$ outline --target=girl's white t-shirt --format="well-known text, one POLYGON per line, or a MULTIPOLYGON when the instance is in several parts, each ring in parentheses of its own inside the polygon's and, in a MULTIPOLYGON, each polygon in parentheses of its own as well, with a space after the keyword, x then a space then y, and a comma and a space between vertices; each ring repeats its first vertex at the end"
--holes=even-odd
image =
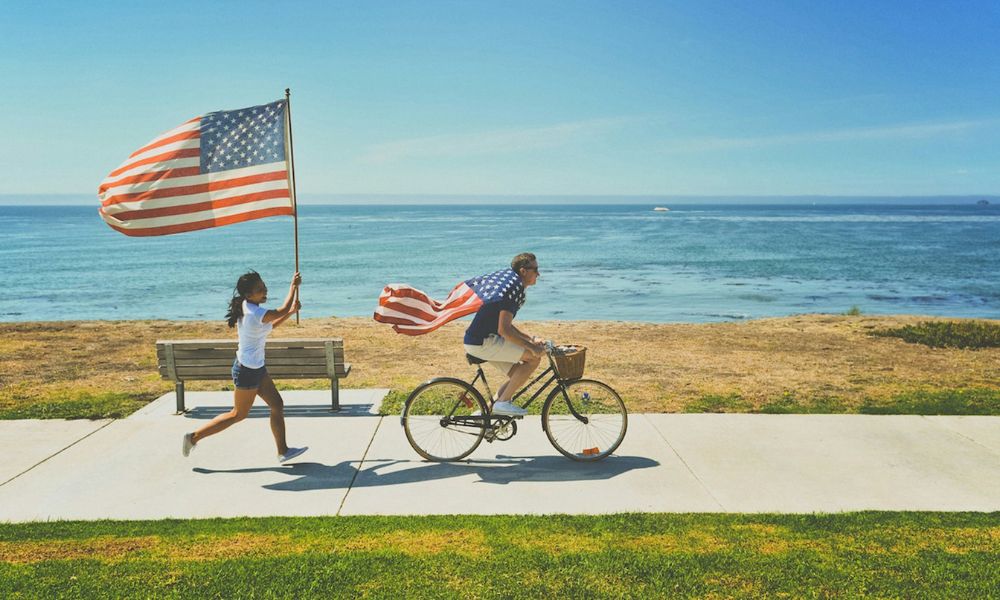
POLYGON ((268 309, 244 300, 242 307, 244 315, 237 321, 238 341, 237 359, 241 365, 250 368, 259 368, 265 365, 265 345, 266 339, 273 327, 271 323, 263 323, 262 319, 268 309))

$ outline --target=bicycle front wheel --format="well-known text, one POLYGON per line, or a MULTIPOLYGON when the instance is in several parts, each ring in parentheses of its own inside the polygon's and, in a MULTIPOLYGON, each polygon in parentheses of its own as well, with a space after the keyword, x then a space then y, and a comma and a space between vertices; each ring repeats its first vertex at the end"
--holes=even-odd
POLYGON ((542 409, 542 424, 549 441, 561 453, 571 459, 579 461, 597 461, 613 453, 625 438, 628 422, 627 410, 620 396, 609 386, 599 381, 580 379, 556 388, 548 397, 542 409))
POLYGON ((414 390, 406 401, 402 416, 402 423, 407 439, 414 450, 425 459, 440 462, 461 460, 473 452, 480 444, 485 434, 488 414, 484 400, 477 390, 459 379, 443 378, 425 383, 414 390))

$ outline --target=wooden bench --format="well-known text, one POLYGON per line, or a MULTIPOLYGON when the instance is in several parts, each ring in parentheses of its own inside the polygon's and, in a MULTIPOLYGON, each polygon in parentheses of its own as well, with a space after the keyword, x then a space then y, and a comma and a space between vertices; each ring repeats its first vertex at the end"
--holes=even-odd
MULTIPOLYGON (((350 373, 351 365, 344 362, 343 340, 338 338, 321 339, 267 339, 266 344, 266 363, 268 374, 274 379, 331 379, 332 410, 340 411, 339 394, 339 380, 350 373)), ((184 382, 194 380, 232 380, 232 370, 237 348, 237 341, 230 339, 216 340, 160 340, 156 342, 159 372, 161 377, 175 382, 177 411, 182 414, 185 410, 184 395, 184 382)))

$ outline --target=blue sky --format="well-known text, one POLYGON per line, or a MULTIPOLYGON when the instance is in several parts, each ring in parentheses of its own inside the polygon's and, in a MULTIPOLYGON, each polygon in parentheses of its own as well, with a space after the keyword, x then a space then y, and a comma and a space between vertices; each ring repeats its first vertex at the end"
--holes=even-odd
POLYGON ((275 101, 291 86, 298 189, 301 194, 682 195, 996 195, 1000 190, 1000 9, 997 2, 842 1, 536 2, 6 2, 0 28, 0 70, 6 84, 0 103, 0 194, 94 194, 101 179, 131 152, 155 136, 198 114, 275 101))

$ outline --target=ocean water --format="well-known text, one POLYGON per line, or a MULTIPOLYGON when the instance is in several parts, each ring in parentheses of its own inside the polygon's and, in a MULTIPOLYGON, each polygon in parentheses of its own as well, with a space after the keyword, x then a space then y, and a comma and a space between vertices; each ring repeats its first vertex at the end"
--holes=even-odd
MULTIPOLYGON (((541 275, 518 319, 619 320, 654 322, 713 322, 806 313, 842 313, 856 306, 865 314, 908 314, 1000 318, 1000 208, 996 205, 677 205, 668 212, 654 212, 651 205, 338 206, 301 205, 299 221, 303 317, 371 315, 383 285, 403 281, 442 299, 460 280, 507 266, 516 253, 530 250, 538 256, 541 275)), ((154 238, 129 238, 106 227, 94 206, 0 206, 0 321, 95 319, 222 319, 238 275, 251 268, 261 272, 271 291, 270 306, 281 303, 294 267, 291 218, 273 218, 204 231, 154 238)))

